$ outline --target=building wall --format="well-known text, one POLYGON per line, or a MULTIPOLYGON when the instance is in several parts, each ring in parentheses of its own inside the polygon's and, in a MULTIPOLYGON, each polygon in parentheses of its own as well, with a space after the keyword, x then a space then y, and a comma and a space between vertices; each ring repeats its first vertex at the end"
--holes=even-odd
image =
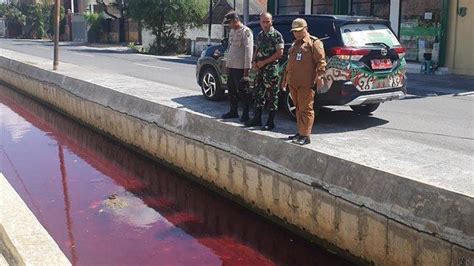
MULTIPOLYGON (((438 47, 432 51, 436 55, 434 60, 447 67, 449 72, 457 74, 474 75, 474 34, 470 34, 474 25, 474 0, 447 0, 449 4, 448 26, 446 30, 447 34, 447 41, 443 48, 442 39, 437 39, 436 42, 441 43, 438 47), (457 7, 467 7, 467 15, 462 17, 457 14, 457 7), (443 57, 443 52, 439 53, 441 57, 438 60, 436 49, 444 49, 445 52, 443 57)), ((394 32, 398 34, 400 31, 400 11, 401 13, 400 3, 404 0, 390 0, 390 11, 389 18, 394 32)), ((304 13, 309 14, 314 13, 310 11, 312 0, 292 0, 291 4, 299 4, 304 7, 304 13)), ((435 4, 425 0, 409 0, 410 5, 418 5, 429 4, 426 10, 427 14, 434 8, 435 4)), ((351 7, 352 0, 346 0, 345 5, 349 12, 342 11, 338 12, 337 10, 344 10, 344 8, 334 8, 334 14, 346 14, 352 12, 351 7)), ((280 0, 268 1, 268 10, 274 10, 278 13, 278 4, 280 0)), ((334 4, 341 3, 341 0, 333 0, 334 4)), ((418 59, 421 60, 419 54, 418 59)), ((426 52, 430 52, 428 49, 426 52)))
POLYGON ((474 23, 474 1, 470 0, 450 0, 449 12, 448 33, 446 61, 446 65, 451 72, 457 74, 470 75, 474 75, 474 34, 472 34, 474 23), (462 17, 457 14, 457 6, 462 7, 467 7, 467 16, 462 17))

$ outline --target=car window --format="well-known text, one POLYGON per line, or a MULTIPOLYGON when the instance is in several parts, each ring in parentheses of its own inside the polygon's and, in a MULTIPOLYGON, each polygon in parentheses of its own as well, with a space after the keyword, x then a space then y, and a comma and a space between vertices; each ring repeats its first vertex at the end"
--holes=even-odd
POLYGON ((341 26, 340 29, 343 43, 347 46, 358 47, 365 46, 376 43, 383 43, 391 47, 400 45, 399 41, 390 29, 386 25, 380 24, 346 24, 348 25, 341 26))
POLYGON ((249 26, 249 27, 253 33, 254 41, 256 40, 258 34, 261 30, 260 26, 254 25, 256 26, 249 26))
POLYGON ((294 40, 293 35, 290 31, 291 29, 291 25, 286 23, 284 24, 275 24, 274 27, 277 30, 282 34, 284 41, 286 44, 290 43, 290 45, 293 41, 294 40))

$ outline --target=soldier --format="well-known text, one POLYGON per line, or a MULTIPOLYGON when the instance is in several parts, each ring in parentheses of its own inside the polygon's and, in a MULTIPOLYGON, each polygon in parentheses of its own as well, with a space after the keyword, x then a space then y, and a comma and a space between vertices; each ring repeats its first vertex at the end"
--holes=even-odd
POLYGON ((246 123, 249 119, 249 108, 251 97, 248 90, 249 77, 248 72, 251 67, 251 64, 253 52, 253 35, 251 30, 246 26, 242 24, 238 15, 236 12, 230 12, 225 17, 224 24, 228 24, 231 29, 229 35, 229 46, 226 64, 228 75, 228 91, 230 106, 230 111, 222 116, 223 119, 238 118, 238 109, 239 95, 244 105, 241 121, 246 123))
POLYGON ((262 29, 257 37, 256 46, 256 50, 253 64, 253 68, 258 71, 255 80, 255 113, 253 118, 244 125, 248 127, 255 126, 262 126, 261 116, 266 103, 269 105, 269 110, 270 110, 267 122, 261 130, 271 130, 275 128, 274 121, 275 115, 278 108, 278 96, 279 92, 278 81, 278 60, 283 56, 284 41, 280 32, 273 28, 272 23, 272 15, 269 13, 263 13, 260 17, 260 25, 262 29))
POLYGON ((303 145, 311 143, 310 136, 314 121, 314 98, 316 89, 322 87, 325 83, 324 73, 326 65, 324 48, 323 44, 318 38, 314 37, 309 34, 307 24, 304 19, 299 18, 292 21, 292 30, 295 40, 289 52, 288 64, 286 68, 283 80, 281 84, 283 89, 289 86, 291 96, 296 108, 296 115, 298 132, 294 135, 288 138, 296 144, 303 145))

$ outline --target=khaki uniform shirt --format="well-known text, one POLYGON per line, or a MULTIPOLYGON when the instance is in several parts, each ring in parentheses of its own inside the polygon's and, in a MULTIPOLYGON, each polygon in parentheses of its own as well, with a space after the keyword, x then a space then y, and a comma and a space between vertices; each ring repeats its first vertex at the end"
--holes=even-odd
POLYGON ((289 51, 288 63, 285 72, 286 81, 288 85, 293 86, 313 87, 316 76, 322 76, 324 73, 326 65, 325 55, 323 43, 315 37, 311 36, 307 36, 303 40, 295 41, 289 51))
POLYGON ((237 30, 231 29, 229 36, 229 47, 227 57, 226 66, 227 68, 242 69, 250 69, 252 61, 253 53, 253 33, 247 26, 243 25, 237 30))

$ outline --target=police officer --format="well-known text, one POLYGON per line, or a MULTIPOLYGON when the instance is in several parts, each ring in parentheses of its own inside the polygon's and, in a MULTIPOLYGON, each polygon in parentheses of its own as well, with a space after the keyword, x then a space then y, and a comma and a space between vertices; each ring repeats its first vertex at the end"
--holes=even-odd
POLYGON ((262 129, 265 130, 271 130, 275 128, 274 121, 275 115, 278 108, 278 95, 279 91, 278 82, 278 60, 283 56, 284 41, 281 33, 272 27, 272 15, 269 13, 264 13, 260 15, 260 25, 262 29, 257 37, 256 44, 256 48, 253 65, 253 69, 257 70, 257 73, 255 81, 255 114, 253 118, 244 125, 249 126, 262 126, 261 116, 266 103, 269 107, 270 110, 267 122, 262 129))
POLYGON ((246 123, 249 119, 249 108, 251 97, 248 87, 249 79, 248 73, 251 66, 253 51, 253 36, 252 32, 249 28, 242 24, 238 15, 236 12, 230 12, 225 17, 224 24, 228 24, 231 29, 229 35, 229 45, 226 64, 228 75, 228 93, 230 105, 230 111, 223 115, 222 118, 225 119, 238 118, 238 108, 239 98, 241 99, 244 105, 241 121, 246 123))
POLYGON ((298 18, 292 22, 292 30, 295 40, 289 51, 288 63, 282 83, 282 88, 289 87, 291 96, 296 108, 296 114, 298 133, 288 138, 296 144, 303 145, 311 143, 310 136, 314 121, 314 99, 316 88, 322 87, 325 83, 324 73, 326 65, 324 48, 323 43, 317 38, 309 35, 307 23, 304 19, 298 18))

